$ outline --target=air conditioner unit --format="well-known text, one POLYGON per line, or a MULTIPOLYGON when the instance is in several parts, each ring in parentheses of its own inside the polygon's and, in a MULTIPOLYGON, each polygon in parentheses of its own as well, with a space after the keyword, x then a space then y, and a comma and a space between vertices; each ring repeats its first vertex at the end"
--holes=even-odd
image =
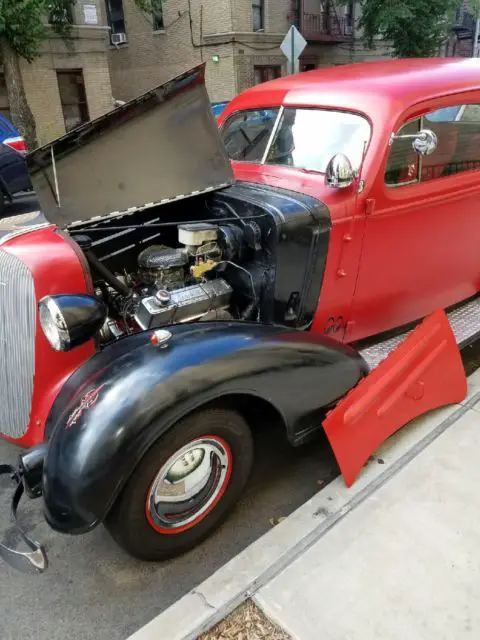
POLYGON ((127 43, 127 37, 125 33, 112 33, 111 36, 111 41, 114 46, 116 46, 127 43))
POLYGON ((344 29, 345 35, 352 35, 353 33, 353 26, 348 24, 346 24, 344 29))

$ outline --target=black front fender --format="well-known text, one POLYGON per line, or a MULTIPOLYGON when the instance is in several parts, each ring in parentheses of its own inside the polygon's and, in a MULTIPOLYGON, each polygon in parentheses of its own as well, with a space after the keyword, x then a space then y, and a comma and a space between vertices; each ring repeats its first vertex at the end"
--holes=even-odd
POLYGON ((126 338, 100 352, 70 378, 55 403, 47 427, 50 442, 44 468, 43 483, 46 517, 53 528, 73 533, 88 530, 103 519, 138 462, 155 440, 183 416, 207 402, 226 395, 239 394, 257 396, 272 405, 283 418, 289 436, 305 426, 310 416, 318 416, 318 410, 341 398, 366 373, 366 364, 356 352, 325 337, 275 326, 245 323, 196 323, 169 327, 172 336, 165 347, 153 347, 147 332, 126 338))

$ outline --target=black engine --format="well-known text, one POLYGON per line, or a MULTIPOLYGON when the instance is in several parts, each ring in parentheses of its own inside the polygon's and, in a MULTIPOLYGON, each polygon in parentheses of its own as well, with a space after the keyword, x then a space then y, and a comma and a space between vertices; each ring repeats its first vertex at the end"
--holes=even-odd
MULTIPOLYGON (((102 342, 106 343, 127 333, 161 327, 169 324, 197 320, 228 320, 238 316, 238 305, 231 305, 235 296, 234 284, 219 274, 226 266, 243 271, 251 278, 246 270, 234 261, 241 259, 244 250, 243 245, 244 234, 242 229, 233 225, 217 225, 205 223, 178 224, 178 247, 173 247, 162 244, 152 244, 139 252, 136 258, 136 270, 105 277, 103 265, 98 266, 98 262, 92 254, 90 247, 85 245, 85 237, 80 243, 88 258, 94 259, 93 269, 98 272, 100 268, 104 278, 97 288, 97 295, 103 298, 110 310, 109 317, 101 333, 102 342)), ((250 287, 248 302, 252 302, 253 294, 250 287)))

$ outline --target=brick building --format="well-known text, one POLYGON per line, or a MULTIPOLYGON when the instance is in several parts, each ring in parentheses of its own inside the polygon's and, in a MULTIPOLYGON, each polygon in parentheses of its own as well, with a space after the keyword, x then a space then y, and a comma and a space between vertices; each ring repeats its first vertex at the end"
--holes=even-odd
POLYGON ((106 0, 107 16, 112 35, 109 58, 112 86, 115 98, 126 100, 202 61, 207 61, 207 85, 212 101, 226 100, 252 85, 287 73, 287 61, 280 49, 280 45, 291 24, 297 24, 309 43, 301 59, 301 70, 358 60, 382 57, 388 53, 388 48, 382 46, 373 52, 365 49, 361 41, 361 34, 356 27, 358 8, 353 1, 342 7, 330 0, 162 0, 163 9, 148 17, 135 7, 134 0, 106 0))
MULTIPOLYGON (((67 130, 80 123, 99 116, 112 108, 113 104, 108 63, 108 49, 107 45, 108 29, 103 8, 104 0, 78 0, 71 17, 72 27, 72 39, 67 46, 61 38, 53 36, 42 44, 41 56, 31 64, 21 60, 21 70, 28 102, 35 118, 39 145, 63 134, 67 130)), ((9 105, 3 73, 0 77, 0 112, 9 117, 9 105)))
MULTIPOLYGON (((212 101, 222 101, 257 83, 288 73, 287 62, 279 47, 291 24, 298 26, 308 43, 300 61, 301 70, 387 56, 389 47, 380 40, 374 52, 365 48, 358 25, 360 14, 359 3, 355 1, 340 3, 335 0, 163 0, 154 15, 147 15, 137 8, 134 0, 77 0, 72 17, 72 39, 68 46, 60 38, 53 36, 42 44, 42 56, 30 65, 22 60, 21 67, 28 101, 35 117, 39 144, 44 143, 83 121, 97 117, 112 108, 115 100, 128 100, 203 61, 207 62, 207 85, 212 101)), ((468 0, 461 0, 452 35, 443 53, 447 55, 471 55, 475 22, 468 9, 468 0)), ((8 99, 3 78, 0 73, 0 111, 8 115, 8 99)))

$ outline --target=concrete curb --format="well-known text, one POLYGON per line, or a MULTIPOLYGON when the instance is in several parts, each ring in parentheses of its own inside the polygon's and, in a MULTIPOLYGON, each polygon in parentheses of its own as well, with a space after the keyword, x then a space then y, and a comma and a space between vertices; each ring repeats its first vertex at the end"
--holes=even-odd
POLYGON ((171 640, 193 640, 211 628, 281 572, 365 500, 400 471, 462 416, 480 402, 480 369, 469 377, 469 392, 467 397, 460 405, 453 405, 430 413, 414 421, 402 429, 383 445, 350 489, 345 488, 342 477, 338 477, 292 514, 241 552, 202 583, 131 636, 129 640, 157 640, 162 637, 171 640))

